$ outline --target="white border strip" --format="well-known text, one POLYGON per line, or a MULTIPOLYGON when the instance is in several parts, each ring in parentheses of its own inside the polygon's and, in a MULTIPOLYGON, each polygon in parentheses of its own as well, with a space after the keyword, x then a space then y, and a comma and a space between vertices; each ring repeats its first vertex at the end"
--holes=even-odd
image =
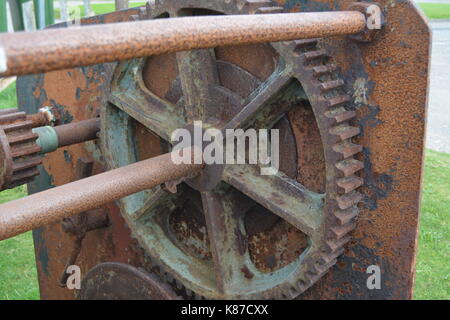
POLYGON ((0 73, 3 73, 7 71, 7 60, 5 52, 2 46, 0 44, 0 73))

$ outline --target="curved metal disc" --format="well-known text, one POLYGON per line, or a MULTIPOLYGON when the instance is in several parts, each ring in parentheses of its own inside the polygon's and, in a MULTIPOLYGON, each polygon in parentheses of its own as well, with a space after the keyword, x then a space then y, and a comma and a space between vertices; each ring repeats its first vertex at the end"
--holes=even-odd
POLYGON ((169 286, 161 282, 153 275, 142 270, 126 264, 113 262, 108 262, 99 264, 90 270, 83 279, 78 297, 81 300, 157 300, 180 299, 169 286))

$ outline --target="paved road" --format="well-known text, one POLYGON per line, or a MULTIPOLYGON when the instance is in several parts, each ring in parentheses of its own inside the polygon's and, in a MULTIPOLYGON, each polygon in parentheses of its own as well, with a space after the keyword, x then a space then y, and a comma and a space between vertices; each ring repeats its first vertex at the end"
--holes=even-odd
POLYGON ((444 22, 431 22, 433 33, 432 55, 431 64, 431 74, 429 96, 428 118, 427 131, 427 140, 426 138, 427 147, 438 151, 450 153, 450 21, 444 22))

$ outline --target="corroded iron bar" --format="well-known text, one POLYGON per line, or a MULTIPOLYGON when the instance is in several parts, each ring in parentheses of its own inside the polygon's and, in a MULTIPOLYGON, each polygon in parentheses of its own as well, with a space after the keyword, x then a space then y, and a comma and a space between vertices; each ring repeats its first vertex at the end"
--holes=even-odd
POLYGON ((65 29, 51 29, 32 32, 8 33, 0 35, 0 77, 45 72, 62 69, 148 56, 172 52, 229 45, 282 41, 359 33, 365 29, 366 21, 365 16, 357 11, 343 11, 337 12, 286 13, 282 14, 213 16, 172 18, 91 26, 73 27, 65 29))
POLYGON ((97 134, 100 129, 100 119, 98 118, 91 119, 80 121, 53 127, 58 137, 58 147, 62 147, 86 141, 92 140, 97 138, 97 134))
POLYGON ((171 153, 162 155, 73 182, 0 205, 0 240, 12 237, 19 234, 42 226, 46 224, 58 221, 63 218, 98 207, 115 200, 143 190, 152 188, 167 181, 174 180, 190 175, 200 170, 203 165, 199 164, 174 164, 171 159, 171 153))
POLYGON ((97 134, 100 129, 100 119, 98 118, 91 119, 74 122, 53 127, 51 126, 45 126, 34 128, 33 132, 39 136, 36 142, 41 148, 41 153, 46 153, 55 151, 60 147, 67 146, 83 142, 92 140, 97 138, 97 134))

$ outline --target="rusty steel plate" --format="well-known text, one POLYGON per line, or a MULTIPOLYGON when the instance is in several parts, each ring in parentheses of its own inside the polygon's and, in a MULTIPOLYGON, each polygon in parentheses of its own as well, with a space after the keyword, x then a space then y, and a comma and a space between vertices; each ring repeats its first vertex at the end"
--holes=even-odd
MULTIPOLYGON (((319 40, 318 45, 333 58, 343 81, 343 91, 352 98, 348 109, 356 113, 356 124, 362 130, 354 142, 362 146, 362 152, 356 156, 364 165, 361 176, 365 183, 360 190, 363 195, 351 242, 346 244, 344 253, 338 257, 337 263, 312 286, 297 298, 305 299, 404 299, 412 297, 418 221, 428 79, 430 31, 411 1, 378 1, 385 18, 385 26, 372 42, 361 43, 343 36, 319 40), (366 285, 367 275, 366 270, 371 264, 381 267, 381 290, 369 290, 366 285)), ((65 123, 91 118, 98 115, 102 106, 110 101, 109 91, 116 64, 112 63, 18 78, 17 84, 20 109, 34 114, 41 106, 50 105, 60 110, 65 123)), ((109 261, 119 261, 154 272, 163 281, 173 285, 179 295, 190 296, 191 292, 177 285, 170 272, 162 272, 137 241, 133 239, 116 203, 111 203, 103 208, 109 213, 110 226, 86 233, 76 264, 80 266, 83 274, 99 263, 109 261)), ((278 123, 295 141, 281 154, 286 163, 282 171, 296 177, 298 181, 312 190, 323 193, 325 180, 323 174, 326 163, 321 148, 313 147, 321 144, 320 127, 315 126, 314 116, 307 102, 301 102, 301 106, 290 112, 286 120, 290 125, 278 123), (297 156, 293 157, 292 148, 297 148, 297 156)), ((59 286, 59 281, 74 242, 62 229, 61 224, 58 223, 33 231, 41 294, 41 298, 70 299, 75 298, 75 292, 59 286)), ((303 236, 281 223, 269 212, 259 209, 259 213, 249 210, 246 215, 251 222, 253 216, 266 215, 265 225, 247 227, 249 250, 260 246, 261 238, 271 239, 270 232, 284 236, 274 242, 277 246, 263 245, 266 251, 253 257, 254 264, 259 266, 261 272, 269 272, 281 268, 292 261, 307 245, 303 236), (290 249, 280 253, 278 244, 290 249), (290 246, 294 242, 298 244, 297 249, 290 246)), ((40 175, 29 187, 30 194, 75 180, 75 165, 81 157, 93 160, 93 174, 106 170, 105 159, 98 142, 87 143, 66 147, 46 156, 40 175)), ((251 87, 253 79, 264 81, 276 67, 270 47, 264 45, 238 48, 228 47, 216 48, 216 57, 245 70, 252 75, 247 82, 251 87)), ((173 57, 150 57, 143 67, 143 73, 161 70, 161 77, 143 77, 146 86, 159 97, 175 101, 179 94, 176 86, 170 86, 177 73, 170 59, 177 59, 173 57)), ((342 10, 350 6, 351 1, 277 1, 270 4, 285 12, 342 10)), ((133 123, 133 129, 140 158, 146 158, 165 152, 168 146, 139 123, 133 123)), ((129 20, 146 14, 145 10, 131 9, 83 20, 87 24, 129 20)), ((190 239, 205 240, 200 216, 196 220, 199 224, 183 230, 186 212, 181 211, 171 217, 171 225, 178 230, 175 235, 198 230, 198 235, 190 235, 190 239)), ((195 242, 185 248, 201 259, 210 259, 210 253, 195 242)), ((223 64, 223 82, 227 76, 233 79, 236 69, 223 64)), ((189 7, 198 7, 196 0, 184 3, 186 15, 192 11, 189 7)), ((214 10, 220 2, 210 2, 208 10, 214 10)), ((230 90, 249 90, 241 86, 230 90)), ((247 277, 251 277, 251 271, 243 270, 247 277)), ((224 119, 232 115, 222 114, 224 119)))

